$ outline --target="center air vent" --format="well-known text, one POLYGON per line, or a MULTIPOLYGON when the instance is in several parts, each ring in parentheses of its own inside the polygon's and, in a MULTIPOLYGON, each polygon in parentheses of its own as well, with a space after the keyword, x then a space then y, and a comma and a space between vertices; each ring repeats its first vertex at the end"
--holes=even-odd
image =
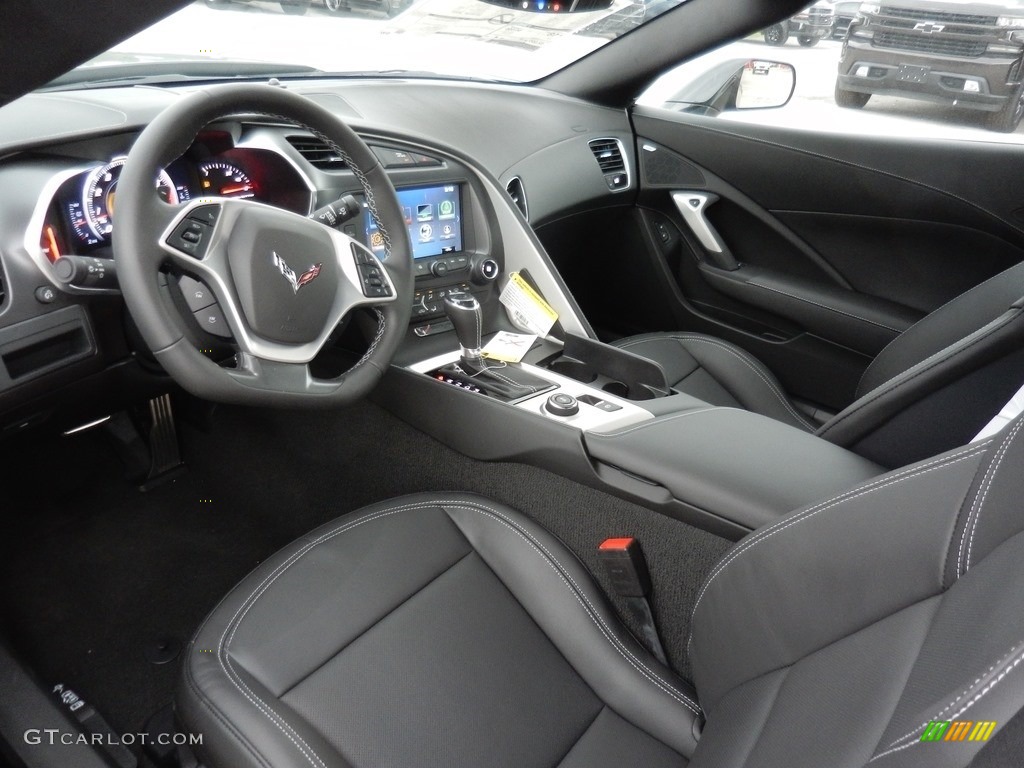
POLYGON ((525 190, 522 181, 519 177, 514 177, 506 184, 506 189, 513 202, 523 215, 525 219, 529 220, 529 216, 527 200, 525 190))
POLYGON ((341 157, 323 141, 315 137, 295 135, 286 137, 287 142, 294 148, 312 165, 320 170, 335 171, 347 169, 347 165, 341 157))
POLYGON ((618 139, 608 138, 590 140, 589 146, 599 166, 608 187, 612 192, 625 190, 630 186, 629 177, 624 157, 623 145, 618 139))

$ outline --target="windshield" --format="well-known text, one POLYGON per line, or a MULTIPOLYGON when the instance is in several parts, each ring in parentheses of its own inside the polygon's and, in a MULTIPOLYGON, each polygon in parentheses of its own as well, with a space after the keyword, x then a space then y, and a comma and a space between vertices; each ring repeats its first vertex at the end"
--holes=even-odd
POLYGON ((66 86, 144 75, 148 81, 186 77, 273 74, 277 67, 286 75, 300 74, 302 66, 329 73, 364 73, 430 75, 518 82, 534 81, 564 67, 671 8, 684 0, 489 0, 225 0, 199 0, 122 43, 61 79, 66 86), (225 68, 224 62, 268 63, 274 66, 225 68))

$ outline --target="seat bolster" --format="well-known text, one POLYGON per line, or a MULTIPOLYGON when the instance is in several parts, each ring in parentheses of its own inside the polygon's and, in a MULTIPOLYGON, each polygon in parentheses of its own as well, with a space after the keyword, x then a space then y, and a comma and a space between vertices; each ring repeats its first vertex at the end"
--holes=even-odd
MULTIPOLYGON (((949 440, 958 445, 978 432, 997 412, 1019 385, 1024 359, 1018 352, 1024 339, 1024 306, 1015 306, 973 333, 953 343, 876 387, 835 416, 818 430, 819 436, 841 446, 854 447, 886 428, 890 421, 908 415, 913 424, 894 424, 896 442, 904 442, 908 434, 921 431, 920 422, 941 420, 944 430, 949 431, 950 419, 960 427, 961 414, 948 414, 948 404, 936 398, 935 412, 922 415, 920 411, 929 398, 948 388, 962 386, 965 391, 953 390, 956 400, 975 403, 964 415, 972 415, 976 421, 964 427, 970 435, 951 434, 949 440), (974 381, 969 377, 974 373, 983 374, 986 366, 1005 357, 1008 365, 993 369, 994 375, 982 381, 974 381)), ((899 450, 886 450, 886 443, 875 438, 872 450, 864 451, 868 444, 856 448, 859 453, 889 467, 920 457, 905 458, 899 450)))
POLYGON ((689 394, 693 394, 715 405, 733 405, 737 403, 746 409, 807 431, 816 427, 793 406, 775 376, 758 360, 738 346, 704 334, 688 333, 657 333, 632 337, 618 342, 618 346, 656 361, 662 366, 671 385, 689 394), (689 392, 685 380, 698 366, 721 387, 723 397, 715 399, 703 391, 689 392))
POLYGON ((1019 263, 1003 271, 955 297, 920 320, 895 339, 875 357, 862 376, 856 391, 857 398, 865 395, 919 362, 928 358, 960 340, 971 335, 990 322, 1003 314, 1024 295, 1024 263, 1019 263))
POLYGON ((183 664, 183 680, 176 703, 176 714, 186 730, 203 737, 200 753, 213 765, 250 765, 276 768, 350 768, 349 763, 318 733, 301 717, 275 697, 243 669, 236 667, 233 674, 252 698, 249 706, 236 706, 237 691, 227 677, 217 673, 211 665, 187 663, 183 664))
POLYGON ((649 654, 621 624, 583 564, 557 538, 519 512, 483 498, 468 495, 459 500, 438 501, 478 553, 590 687, 615 712, 688 758, 696 747, 695 727, 700 711, 692 688, 649 654))
POLYGON ((985 441, 882 476, 796 512, 738 542, 711 573, 698 595, 691 620, 690 656, 702 705, 709 711, 732 688, 773 670, 789 666, 802 658, 900 610, 940 593, 945 588, 943 570, 955 529, 958 505, 992 441, 985 441), (864 567, 865 553, 871 553, 871 568, 864 567), (800 578, 800 574, 813 574, 814 578, 800 578))

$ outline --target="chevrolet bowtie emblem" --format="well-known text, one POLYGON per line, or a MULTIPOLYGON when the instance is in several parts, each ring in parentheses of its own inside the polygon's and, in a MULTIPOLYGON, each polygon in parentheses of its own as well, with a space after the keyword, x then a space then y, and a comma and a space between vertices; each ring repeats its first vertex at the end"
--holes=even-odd
POLYGON ((286 261, 275 252, 272 252, 272 258, 274 264, 289 283, 293 289, 293 293, 297 294, 300 288, 316 279, 319 275, 322 267, 322 263, 312 265, 307 271, 302 274, 297 276, 295 271, 288 265, 286 261))

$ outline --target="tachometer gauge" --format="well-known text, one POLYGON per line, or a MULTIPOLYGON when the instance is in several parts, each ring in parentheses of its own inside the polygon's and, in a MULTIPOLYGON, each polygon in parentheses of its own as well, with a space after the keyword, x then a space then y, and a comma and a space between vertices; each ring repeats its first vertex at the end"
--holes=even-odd
MULTIPOLYGON (((122 168, 126 161, 125 157, 114 159, 105 165, 93 170, 87 177, 83 190, 83 205, 86 223, 91 231, 100 239, 108 238, 112 230, 112 219, 114 212, 117 184, 122 168)), ((175 204, 179 202, 178 193, 173 182, 166 171, 160 171, 156 185, 160 197, 166 202, 175 204)))
POLYGON ((209 160, 199 164, 198 169, 201 179, 202 194, 225 197, 246 198, 253 198, 257 189, 247 174, 235 165, 221 160, 209 160))

